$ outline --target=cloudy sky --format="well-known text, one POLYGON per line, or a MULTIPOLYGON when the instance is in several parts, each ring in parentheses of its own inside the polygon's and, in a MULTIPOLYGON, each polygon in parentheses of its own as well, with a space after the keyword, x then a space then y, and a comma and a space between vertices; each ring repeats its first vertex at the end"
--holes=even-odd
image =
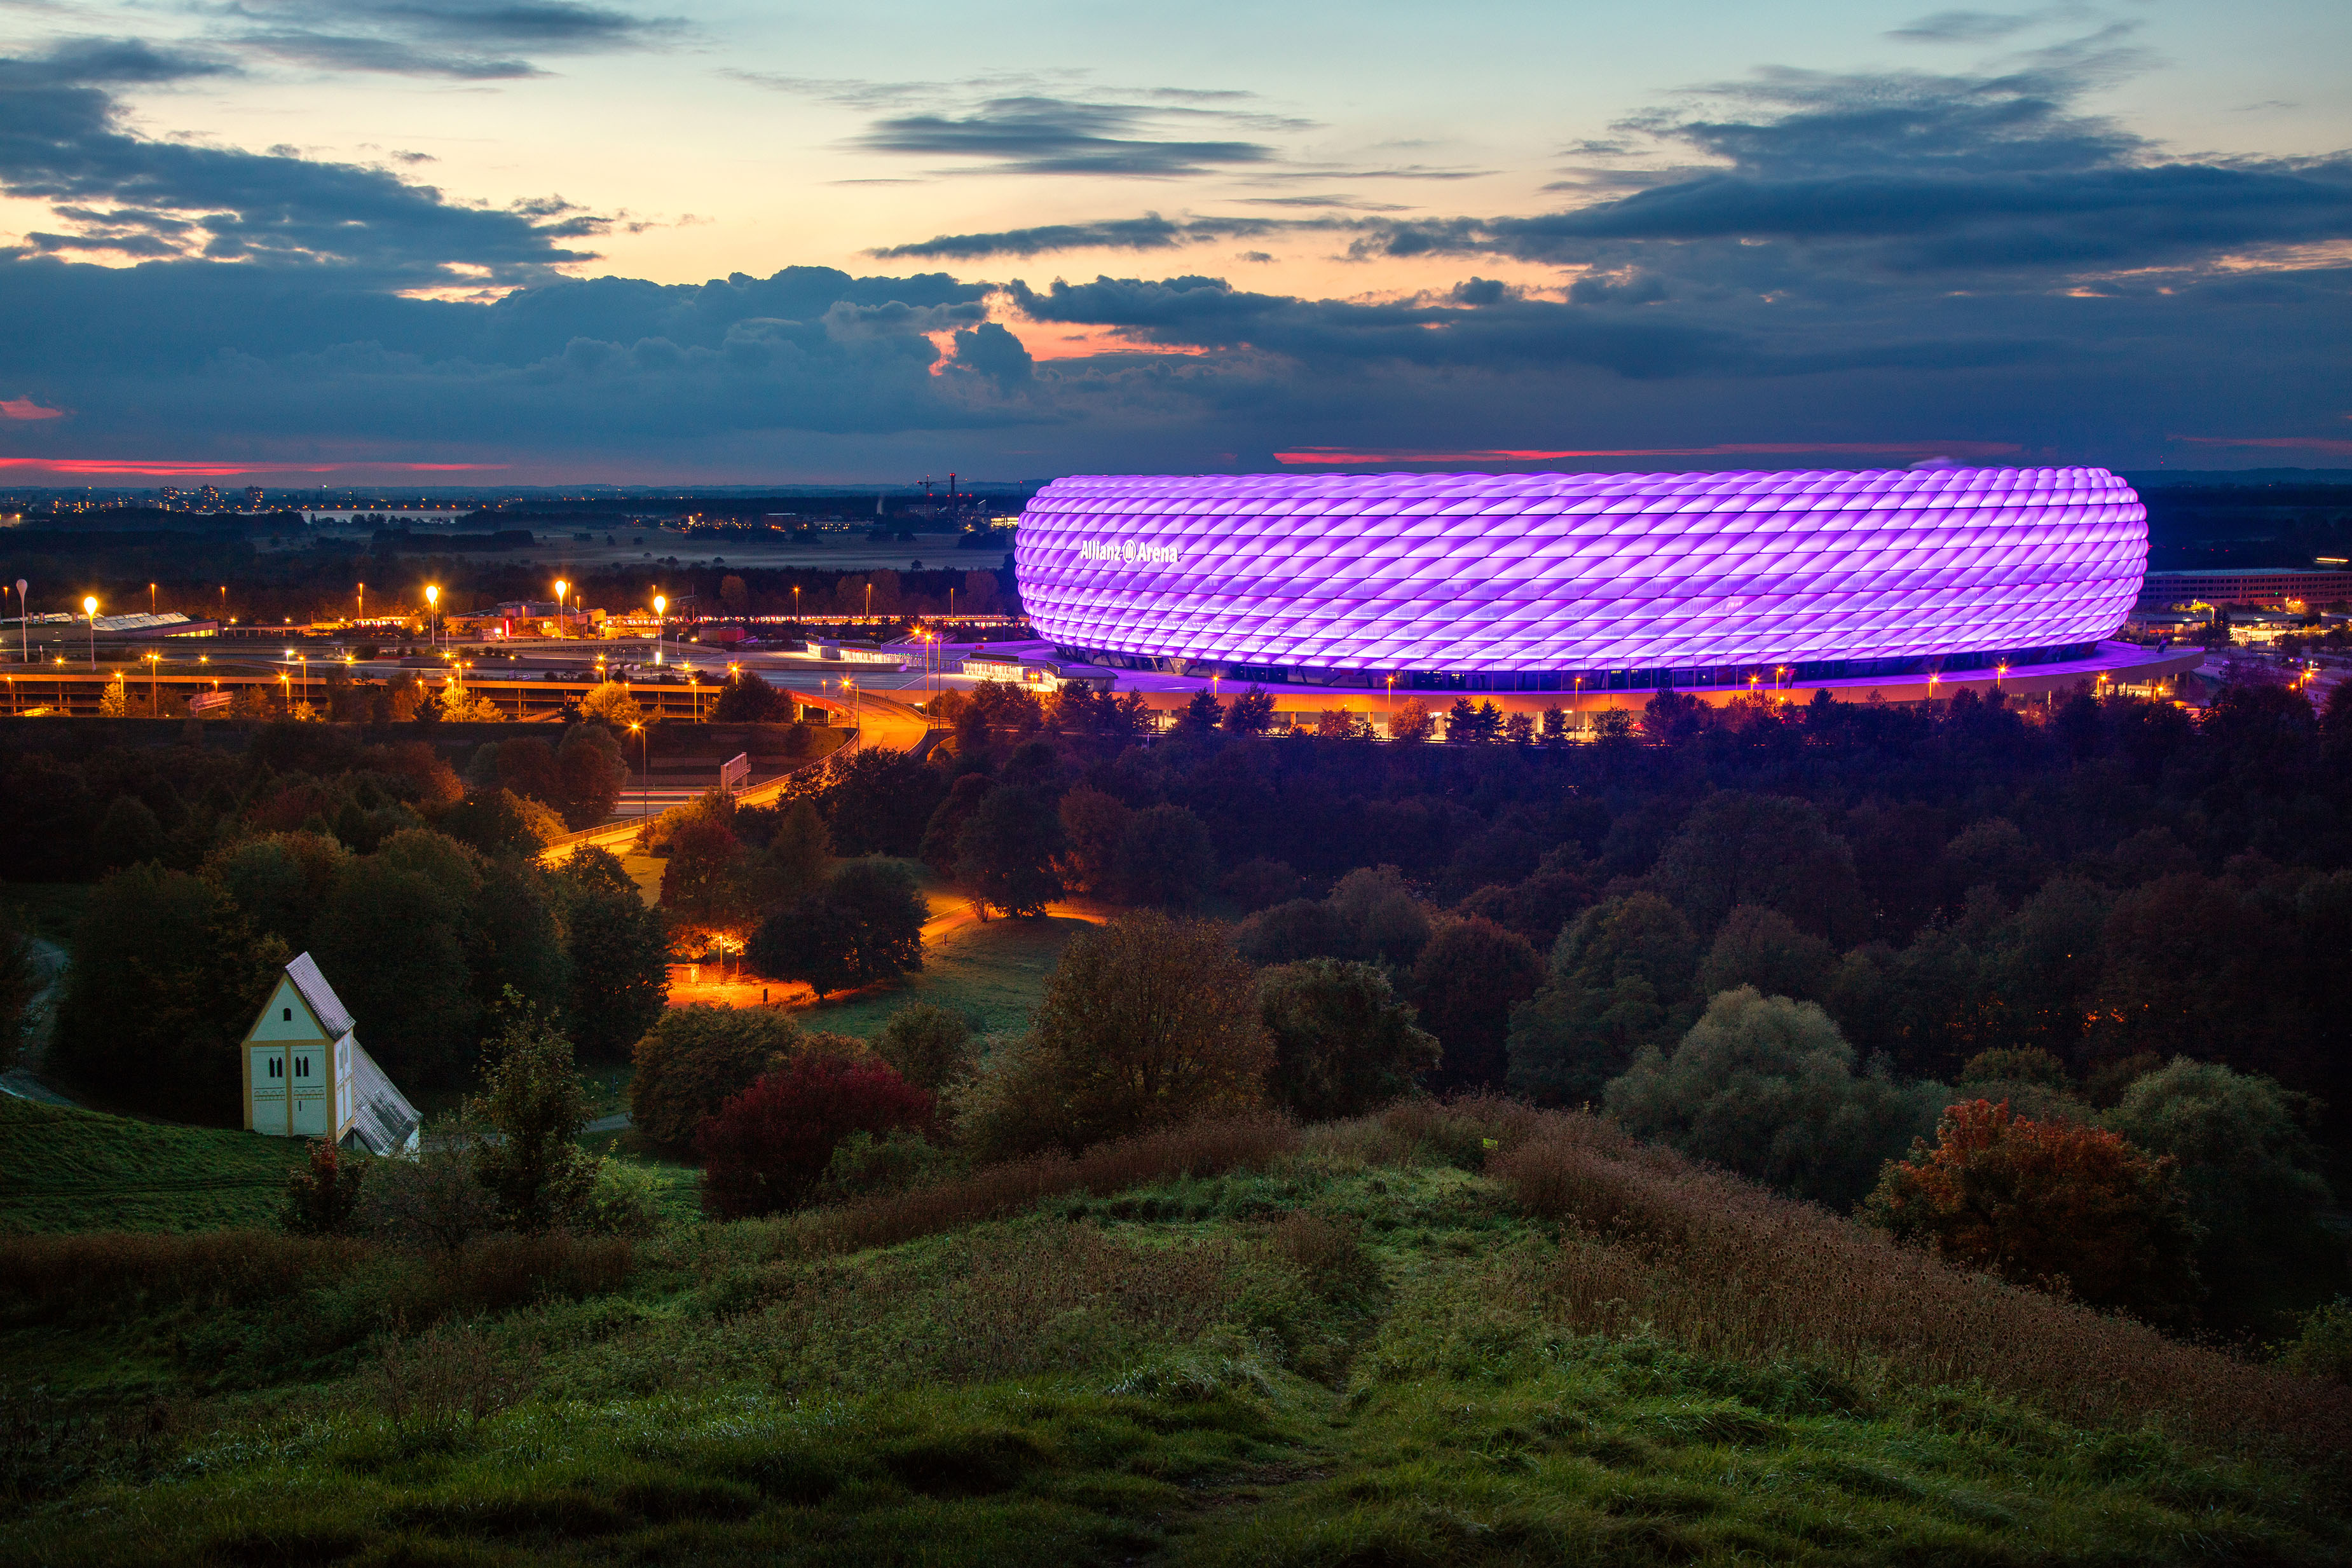
POLYGON ((1699 0, 1107 5, 879 0, 821 8, 569 0, 0 0, 0 484, 153 484, 197 475, 299 483, 902 481, 929 474, 1010 479, 1118 470, 1895 465, 1927 457, 2129 467, 2352 466, 2352 8, 2336 0, 2068 4, 1997 13, 1832 0, 1800 6, 1699 0))

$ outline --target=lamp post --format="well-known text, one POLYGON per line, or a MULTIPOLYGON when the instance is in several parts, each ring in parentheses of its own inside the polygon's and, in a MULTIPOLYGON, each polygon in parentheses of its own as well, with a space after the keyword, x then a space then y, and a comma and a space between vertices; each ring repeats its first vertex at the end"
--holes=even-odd
POLYGON ((558 599, 557 636, 561 637, 564 635, 564 602, 570 585, 565 580, 558 579, 554 584, 558 599))
POLYGON ((94 646, 95 614, 100 601, 93 596, 85 596, 83 605, 89 627, 89 660, 91 671, 95 672, 96 668, 94 646))
POLYGON ((364 581, 357 583, 357 609, 355 620, 364 620, 364 581))
POLYGON ((657 665, 663 663, 662 642, 665 629, 664 617, 666 613, 667 597, 656 593, 653 599, 653 605, 656 619, 656 662, 657 665))
POLYGON ((152 580, 150 584, 151 602, 151 616, 156 612, 157 596, 157 584, 152 580))
POLYGON ((150 653, 144 656, 151 665, 151 717, 160 717, 160 653, 150 653))
POLYGON ((873 584, 869 579, 865 589, 865 618, 869 623, 872 616, 871 603, 873 589, 873 584))
POLYGON ((800 622, 800 607, 801 585, 796 583, 793 586, 793 618, 796 624, 800 622))
POLYGON ((428 644, 437 649, 437 601, 440 591, 436 585, 428 585, 425 590, 428 605, 428 644))
POLYGON ((641 818, 649 815, 648 777, 649 769, 649 744, 645 734, 645 726, 641 723, 632 723, 629 727, 632 733, 639 737, 641 745, 641 767, 640 770, 641 790, 641 818))

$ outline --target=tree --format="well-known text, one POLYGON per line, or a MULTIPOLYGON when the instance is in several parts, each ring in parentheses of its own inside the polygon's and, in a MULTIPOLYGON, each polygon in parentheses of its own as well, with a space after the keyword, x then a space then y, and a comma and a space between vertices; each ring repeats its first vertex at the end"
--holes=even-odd
POLYGON ((1537 739, 1535 716, 1523 712, 1515 712, 1506 716, 1503 722, 1503 739, 1511 746, 1524 747, 1533 745, 1537 739))
POLYGON ((1260 1017, 1275 1044, 1275 1062, 1268 1082, 1276 1101, 1302 1120, 1316 1121, 1363 1114, 1412 1091, 1417 1075, 1438 1066, 1443 1051, 1437 1038, 1417 1027, 1414 1008, 1396 998, 1386 973, 1369 964, 1319 958, 1263 969, 1256 979, 1260 1017))
POLYGON ((870 854, 908 855, 918 852, 928 819, 948 786, 942 775, 906 751, 860 748, 830 772, 830 779, 817 800, 836 854, 850 857, 870 854))
POLYGON ((1009 915, 1034 916, 1063 891, 1053 865, 1066 847, 1055 810, 1034 791, 1005 784, 986 794, 957 835, 956 876, 983 915, 992 906, 1009 915))
POLYGON ((803 1033, 790 1016, 772 1009, 735 1009, 698 1004, 666 1010, 633 1049, 635 1073, 630 1085, 632 1124, 638 1133, 656 1146, 677 1151, 690 1147, 700 1124, 772 1068, 803 1048, 803 1033))
POLYGON ((1513 1011, 1506 1049, 1510 1089, 1552 1104, 1599 1102, 1609 1081, 1625 1071, 1642 1049, 1670 1046, 1689 1026, 1698 1012, 1695 984, 1696 939, 1680 912, 1654 894, 1642 893, 1606 901, 1585 911, 1557 940, 1549 963, 1549 978, 1536 995, 1513 1011))
POLYGON ((222 1123, 236 1120, 241 1076, 237 1048, 290 956, 277 937, 257 935, 220 887, 207 880, 146 862, 110 875, 92 892, 77 936, 57 1018, 55 1061, 68 1079, 141 1107, 222 1123))
POLYGON ((1328 903, 1348 933, 1350 946, 1345 956, 1403 967, 1416 962, 1433 930, 1427 909, 1412 894, 1401 872, 1393 864, 1352 870, 1335 885, 1328 903))
POLYGON ((1545 981, 1545 965, 1524 937, 1475 916, 1443 923, 1416 959, 1412 972, 1412 993, 1426 1028, 1443 1044, 1444 1055, 1436 1077, 1448 1086, 1501 1088, 1507 1071, 1506 1043, 1513 1007, 1533 996, 1545 981))
MULTIPOLYGON (((1133 913, 1076 937, 1049 977, 1028 1049, 992 1065, 982 1085, 993 1089, 998 1104, 1038 1107, 1020 1130, 1021 1139, 1047 1141, 1074 1150, 1109 1139, 1262 1103, 1274 1049, 1257 1010, 1254 974, 1226 946, 1221 928, 1211 923, 1133 913), (1012 1082, 986 1085, 999 1072, 1012 1082)), ((1004 1153, 1011 1139, 985 1124, 973 1129, 982 1149, 1004 1153)))
POLYGON ((476 1172, 507 1224, 526 1235, 572 1225, 585 1211, 599 1164, 578 1147, 575 1141, 587 1117, 587 1099, 575 1070, 572 1043, 547 1014, 509 988, 501 998, 499 1031, 483 1046, 483 1088, 476 1112, 496 1136, 484 1138, 475 1158, 476 1172))
POLYGON ((93 846, 98 862, 110 870, 157 858, 163 852, 166 840, 165 831, 152 809, 134 794, 117 794, 99 823, 93 846))
POLYGON ((1707 725, 1710 716, 1704 701, 1663 685, 1644 706, 1639 724, 1643 737, 1655 743, 1671 746, 1681 744, 1697 736, 1707 725))
POLYGON ((924 827, 919 858, 944 876, 953 876, 956 862, 958 838, 982 800, 997 787, 995 779, 984 772, 970 772, 957 777, 924 827))
POLYGON ((608 681, 596 685, 580 702, 580 712, 583 719, 604 727, 613 733, 626 732, 647 722, 646 716, 625 682, 608 681))
POLYGON ((1825 999, 1838 956, 1827 941, 1801 931, 1780 911, 1745 904, 1730 910, 1698 970, 1699 990, 1707 997, 1745 986, 1765 994, 1818 1002, 1825 999))
POLYGON ((1425 703, 1418 697, 1409 697, 1396 706, 1389 720, 1389 732, 1391 740, 1409 742, 1426 742, 1430 737, 1434 728, 1434 721, 1425 703))
POLYGON ((1210 690, 1196 691, 1179 712, 1176 727, 1180 731, 1193 734, 1205 734, 1218 727, 1225 714, 1225 707, 1210 690))
POLYGON ((259 932, 278 936, 297 954, 310 947, 311 931, 339 874, 353 857, 333 838, 308 832, 289 832, 247 839, 225 846, 207 858, 201 873, 222 887, 259 932))
POLYGON ((1553 704, 1544 708, 1540 721, 1540 740, 1546 747, 1556 747, 1566 744, 1570 736, 1569 715, 1567 711, 1553 704))
POLYGON ((1746 903, 1777 910, 1803 929, 1836 941, 1858 936, 1863 913, 1851 851, 1843 841, 1830 832, 1818 809, 1801 799, 1723 791, 1703 800, 1661 853, 1655 875, 1659 891, 1685 911, 1699 932, 1713 935, 1735 907, 1746 903))
POLYGON ((1353 956, 1357 938, 1339 912, 1329 902, 1300 898, 1283 902, 1252 915, 1235 931, 1235 946, 1241 956, 1251 963, 1265 965, 1286 964, 1318 956, 1353 956))
POLYGON ((2065 1291, 2092 1306, 2169 1317, 2194 1299, 2198 1287, 2192 1255, 2198 1239, 2169 1158, 2152 1158, 2114 1131, 2069 1124, 2042 1124, 2013 1118, 2007 1106, 1978 1100, 1950 1106, 1937 1124, 1936 1145, 1916 1142, 1906 1161, 1889 1163, 1865 1207, 1864 1217, 1905 1242, 1925 1246, 1956 1265, 1994 1273, 2015 1283, 2065 1291))
POLYGON ((597 825, 612 816, 629 772, 615 735, 600 723, 585 722, 569 727, 555 753, 557 798, 550 802, 558 808, 567 827, 576 831, 597 825))
POLYGON ((433 825, 436 831, 488 856, 513 854, 533 856, 565 832, 562 819, 541 803, 500 789, 470 790, 459 802, 439 813, 433 825))
POLYGON ((1669 1056, 1643 1049, 1626 1073, 1607 1085, 1607 1114, 1628 1130, 1801 1196, 1843 1207, 1867 1193, 1882 1165, 1931 1122, 1940 1090, 1905 1091, 1882 1074, 1854 1072, 1854 1052, 1819 1005, 1760 994, 1745 987, 1717 996, 1669 1056))
POLYGON ((2106 1127, 2149 1154, 2176 1161, 2189 1217, 2203 1234, 2199 1256, 2201 1273, 2233 1318, 2253 1318, 2252 1306, 2274 1297, 2280 1285, 2306 1281, 2321 1294, 2346 1285, 2343 1249, 2319 1226, 2319 1216, 2332 1202, 2320 1150, 2311 1134, 2318 1109, 2309 1097, 2283 1089, 2269 1078, 2177 1056, 2169 1064, 2137 1078, 2102 1119, 2106 1127))
POLYGON ((476 998, 486 1010, 499 1004, 509 989, 536 1006, 551 1009, 560 1008, 571 987, 563 939, 545 875, 534 863, 503 858, 487 865, 468 912, 466 943, 467 962, 476 998))
POLYGON ((931 1126, 935 1111, 934 1096, 908 1083, 885 1061, 847 1060, 824 1052, 808 1052, 760 1079, 702 1125, 695 1147, 705 1163, 702 1183, 705 1206, 717 1219, 740 1219, 782 1212, 803 1204, 818 1189, 836 1147, 857 1133, 876 1136, 931 1126))
POLYGON ((1114 881, 1119 897, 1126 903, 1173 909, 1190 908, 1208 889, 1214 876, 1215 858, 1207 829, 1194 813, 1182 806, 1160 803, 1132 814, 1116 850, 1114 881))
POLYGON ((813 803, 803 799, 779 809, 778 821, 766 846, 754 856, 747 870, 749 901, 753 908, 767 908, 807 896, 822 886, 830 852, 829 836, 813 803))
POLYGON ((562 927, 572 987, 567 1010, 579 1049, 593 1061, 624 1060, 635 1041, 659 1019, 666 1005, 668 978, 667 942, 660 915, 646 904, 638 888, 609 850, 582 844, 551 874, 551 888, 562 927))
POLYGON ((661 883, 660 901, 675 921, 697 926, 733 929, 748 924, 755 915, 747 900, 741 864, 747 857, 731 827, 716 814, 693 814, 673 831, 661 883))
POLYGON ((429 831, 398 834, 374 855, 352 861, 340 873, 314 927, 311 952, 358 1022, 370 1051, 400 1083, 450 1082, 457 1076, 476 1039, 477 1003, 466 961, 465 931, 480 873, 463 847, 429 831))
POLYGON ((790 699, 779 692, 754 671, 743 670, 732 674, 719 686, 711 715, 713 722, 729 723, 770 722, 790 706, 790 699))
POLYGON ((1065 858, 1066 880, 1082 890, 1101 893, 1112 888, 1115 859, 1133 812, 1115 796, 1080 783, 1065 793, 1057 809, 1067 850, 1065 858))
POLYGON ((1254 683, 1233 702, 1223 721, 1224 729, 1236 735, 1262 735, 1271 727, 1275 713, 1274 698, 1254 683))
POLYGON ((872 1040, 874 1052, 910 1083, 935 1095, 969 1077, 977 1064, 970 1025, 962 1015, 931 1004, 916 1002, 896 1011, 872 1040))
POLYGON ((778 979, 806 981, 819 996, 898 978, 922 968, 921 929, 929 913, 914 878, 905 868, 877 858, 843 862, 816 895, 770 912, 747 944, 746 961, 758 972, 778 979))

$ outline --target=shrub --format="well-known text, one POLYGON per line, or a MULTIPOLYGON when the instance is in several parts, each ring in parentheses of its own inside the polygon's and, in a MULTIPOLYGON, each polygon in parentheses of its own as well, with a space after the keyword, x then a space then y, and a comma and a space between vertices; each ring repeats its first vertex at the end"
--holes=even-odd
POLYGON ((1256 979, 1259 1013, 1275 1044, 1275 1064, 1268 1082, 1276 1101, 1303 1120, 1319 1120, 1363 1113, 1412 1091, 1416 1074, 1436 1066, 1442 1051, 1436 1038, 1416 1027, 1414 1009, 1395 998, 1387 975, 1372 965, 1320 958, 1264 969, 1256 979))
POLYGON ((1644 1050, 1627 1072, 1606 1086, 1609 1116, 1638 1135, 1664 1140, 1681 1151, 1810 1198, 1845 1207, 1867 1193, 1882 1165, 1931 1122, 1935 1108, 1917 1092, 1903 1091, 1882 1074, 1853 1072, 1854 1053, 1821 1007, 1741 988, 1717 996, 1670 1056, 1644 1050))
POLYGON ((803 1045, 801 1030, 787 1015, 766 1009, 740 1009, 699 1004, 668 1010, 637 1043, 633 1053, 636 1070, 630 1087, 632 1123, 637 1132, 655 1145, 675 1150, 689 1148, 702 1122, 803 1045))
POLYGON ((2198 1286, 2191 1254, 2197 1240, 2170 1158, 2151 1158, 2115 1133, 2102 1129, 2012 1119, 2008 1107, 1979 1100, 1950 1106, 1937 1127, 1937 1145, 1916 1144, 1908 1161, 1889 1164, 1867 1203, 1867 1217, 1899 1240, 1926 1246, 1942 1259, 2019 1283, 2063 1291, 2089 1304, 2165 1316, 2194 1298, 2198 1286))
POLYGON ((139 1305, 193 1301, 240 1306, 292 1296, 319 1282, 350 1274, 369 1253, 364 1243, 341 1237, 297 1237, 265 1231, 223 1230, 184 1235, 152 1235, 104 1232, 54 1236, 0 1236, 0 1300, 13 1315, 47 1319, 85 1311, 119 1315, 139 1305))
MULTIPOLYGON (((1073 1148, 1210 1114, 1245 1109, 1261 1103, 1274 1051, 1256 1009, 1254 974, 1226 947, 1222 928, 1208 923, 1138 913, 1087 931, 1072 943, 1050 975, 1028 1049, 1008 1054, 983 1075, 997 1103, 1023 1107, 1027 1148, 1049 1142, 1073 1148)), ((1024 1142, 1007 1140, 1002 1122, 982 1140, 988 1153, 1019 1152, 1024 1142)))
POLYGON ((821 1191, 826 1200, 841 1200, 931 1185, 962 1173, 963 1162, 915 1132, 902 1127, 879 1137, 864 1131, 853 1132, 835 1145, 827 1163, 821 1191))
POLYGON ((362 1234, 402 1248, 452 1253, 499 1226, 495 1199, 479 1180, 476 1162, 483 1128, 462 1109, 456 1114, 436 1119, 426 1125, 416 1157, 382 1161, 362 1186, 353 1217, 353 1227, 362 1234))
POLYGON ((499 1035, 485 1045, 484 1090, 478 1111, 496 1136, 485 1137, 476 1157, 476 1175, 493 1197, 504 1221, 519 1231, 532 1233, 575 1224, 595 1182, 596 1161, 579 1149, 574 1140, 586 1118, 586 1096, 576 1072, 571 1040, 510 988, 506 994, 506 1021, 499 1035))
POLYGON ((576 1218, 579 1229, 591 1236, 637 1239, 652 1235, 661 1228, 661 1218, 658 1206, 660 1184, 655 1174, 645 1166, 609 1157, 595 1164, 594 1180, 576 1218))
POLYGON ((696 1140, 697 1152, 704 1161, 704 1204, 718 1218, 732 1219, 778 1213, 804 1202, 825 1175, 836 1146, 852 1133, 882 1134, 929 1125, 936 1107, 932 1095, 909 1084, 885 1062, 848 1061, 827 1053, 809 1053, 759 1080, 703 1124, 696 1140))
POLYGON ((2298 1336, 2283 1350, 2281 1364, 2298 1375, 2352 1385, 2352 1299, 2341 1298, 2319 1307, 2304 1316, 2298 1336))
POLYGON ((972 1073, 976 1059, 970 1026, 962 1015, 935 1005, 917 1002, 897 1010, 872 1040, 873 1051, 911 1084, 935 1095, 972 1073))
POLYGON ((291 1235, 340 1235, 352 1228, 366 1169, 360 1160, 341 1158, 332 1140, 310 1140, 307 1165, 289 1172, 281 1225, 291 1235))
POLYGON ((436 1325, 413 1340, 386 1339, 369 1380, 375 1404, 394 1429, 408 1435, 467 1429, 527 1396, 531 1380, 527 1364, 499 1345, 479 1322, 436 1325))

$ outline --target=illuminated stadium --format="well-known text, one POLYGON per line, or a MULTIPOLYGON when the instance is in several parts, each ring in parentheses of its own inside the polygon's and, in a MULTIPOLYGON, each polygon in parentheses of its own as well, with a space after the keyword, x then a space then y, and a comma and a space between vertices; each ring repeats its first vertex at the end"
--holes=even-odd
POLYGON ((1066 657, 1121 670, 1309 686, 1541 693, 1812 685, 2096 665, 2139 594, 2147 557, 2146 510, 2127 484, 2102 468, 1980 469, 1948 467, 1905 471, 1656 474, 1072 476, 1050 484, 1025 508, 1015 544, 1018 588, 1033 626, 1066 657))

